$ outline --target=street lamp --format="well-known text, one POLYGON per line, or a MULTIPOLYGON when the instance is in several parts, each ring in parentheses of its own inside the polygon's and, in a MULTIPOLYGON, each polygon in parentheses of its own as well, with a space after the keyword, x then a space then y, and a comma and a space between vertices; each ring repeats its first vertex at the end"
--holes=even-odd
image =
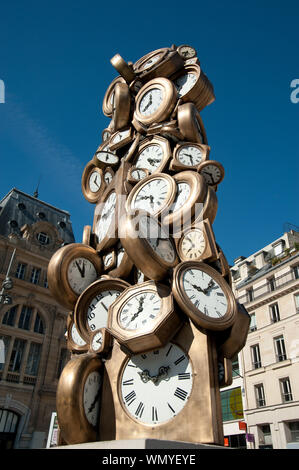
POLYGON ((9 276, 13 260, 15 255, 16 249, 14 249, 10 261, 7 271, 6 276, 2 283, 2 288, 0 292, 0 304, 4 304, 8 305, 12 303, 12 297, 5 292, 11 290, 13 286, 13 282, 9 276))

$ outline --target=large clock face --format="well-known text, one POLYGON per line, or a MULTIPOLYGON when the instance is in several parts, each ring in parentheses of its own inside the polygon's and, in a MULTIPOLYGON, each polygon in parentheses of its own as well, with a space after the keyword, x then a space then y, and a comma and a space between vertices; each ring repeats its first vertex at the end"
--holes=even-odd
POLYGON ((138 168, 143 168, 147 169, 152 173, 159 167, 162 161, 164 153, 162 147, 158 144, 153 144, 145 147, 140 153, 134 165, 138 168))
POLYGON ((185 260, 189 260, 188 259, 192 260, 198 259, 203 253, 206 247, 206 240, 202 230, 198 229, 193 229, 182 235, 181 242, 181 250, 185 260))
POLYGON ((99 243, 103 240, 106 235, 113 220, 114 214, 115 214, 116 202, 116 193, 113 191, 108 197, 103 206, 103 209, 100 217, 97 223, 95 228, 95 232, 98 238, 99 243))
POLYGON ((161 299, 158 294, 152 291, 145 291, 131 297, 125 304, 122 308, 119 314, 119 323, 122 328, 130 330, 135 330, 139 329, 146 330, 150 327, 153 320, 159 315, 161 306, 161 299))
POLYGON ((226 295, 215 279, 205 272, 199 269, 192 268, 185 271, 183 275, 183 287, 187 296, 190 300, 202 313, 208 317, 218 319, 223 317, 227 313, 228 307, 228 303, 226 295))
POLYGON ((84 412, 87 419, 90 424, 95 427, 97 424, 99 412, 100 399, 101 387, 101 377, 100 373, 96 371, 92 371, 88 375, 84 385, 83 398, 84 412))
POLYGON ((159 88, 152 88, 144 94, 140 101, 139 107, 139 111, 141 115, 145 116, 149 116, 156 112, 162 103, 163 101, 163 91, 159 88))
POLYGON ((76 294, 81 294, 85 288, 89 286, 91 283, 97 279, 97 273, 95 267, 91 261, 83 257, 79 257, 72 260, 69 265, 67 272, 69 285, 76 294))
POLYGON ((164 423, 174 418, 184 408, 187 403, 191 393, 193 380, 192 373, 192 367, 188 357, 182 349, 173 343, 169 343, 164 347, 159 349, 145 354, 140 354, 132 356, 125 365, 123 373, 120 379, 119 389, 122 403, 129 416, 139 422, 152 426, 164 423))
POLYGON ((167 205, 169 201, 171 192, 171 187, 169 181, 165 178, 158 178, 158 177, 150 180, 143 185, 135 194, 133 200, 131 204, 131 209, 142 209, 154 215, 163 210, 167 205))

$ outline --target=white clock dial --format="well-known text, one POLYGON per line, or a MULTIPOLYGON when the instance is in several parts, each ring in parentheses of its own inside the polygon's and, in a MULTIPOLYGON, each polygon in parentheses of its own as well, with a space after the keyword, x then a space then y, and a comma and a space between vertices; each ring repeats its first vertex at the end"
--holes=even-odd
POLYGON ((189 197, 190 195, 190 187, 188 183, 184 182, 181 182, 177 183, 177 192, 174 201, 169 210, 170 214, 176 211, 182 207, 189 197))
POLYGON ((199 311, 211 318, 222 318, 226 313, 228 309, 228 303, 227 298, 220 286, 210 275, 199 269, 193 268, 185 271, 183 277, 183 287, 187 296, 199 311))
POLYGON ((150 68, 159 61, 160 58, 162 54, 158 54, 150 58, 146 61, 144 63, 142 66, 142 69, 145 70, 149 69, 150 68))
POLYGON ((92 192, 95 193, 99 191, 101 187, 102 181, 101 176, 97 171, 93 171, 90 175, 89 180, 89 187, 92 192))
POLYGON ((111 140, 109 144, 115 144, 119 142, 120 142, 126 138, 130 135, 130 129, 128 129, 126 130, 117 132, 117 134, 111 138, 111 140))
POLYGON ((92 348, 94 352, 96 352, 101 349, 103 342, 103 336, 102 331, 97 331, 99 332, 95 333, 92 339, 91 344, 91 348, 92 348))
POLYGON ((183 235, 181 244, 181 248, 184 255, 186 259, 198 259, 203 253, 206 247, 206 243, 204 235, 202 231, 198 229, 194 229, 189 231, 186 235, 183 235))
POLYGON ((138 181, 146 177, 147 175, 147 174, 144 170, 140 168, 141 169, 136 168, 138 169, 134 169, 131 173, 132 178, 133 178, 138 181))
POLYGON ((81 346, 85 346, 86 344, 87 343, 83 340, 78 331, 75 324, 73 324, 71 330, 71 336, 72 340, 76 345, 81 346))
POLYGON ((119 160, 118 156, 111 152, 107 151, 101 151, 96 154, 97 160, 104 163, 107 165, 114 165, 118 163, 119 161, 119 160))
POLYGON ((125 251, 123 247, 120 247, 117 252, 117 267, 119 267, 123 258, 125 254, 125 251))
POLYGON ((188 357, 181 348, 170 342, 164 347, 148 353, 132 356, 126 365, 120 380, 120 390, 122 403, 129 416, 142 423, 153 426, 167 422, 176 416, 185 407, 191 394, 193 381, 191 364, 188 357))
POLYGON ((188 166, 193 166, 197 165, 201 163, 203 157, 203 153, 201 149, 197 147, 190 145, 185 145, 178 151, 177 158, 181 164, 188 166))
POLYGON ((151 214, 154 214, 161 211, 167 204, 169 191, 169 184, 167 180, 161 178, 157 178, 151 180, 144 184, 136 194, 133 204, 133 209, 143 209, 151 214))
POLYGON ((88 375, 84 385, 83 398, 83 402, 85 415, 88 421, 91 425, 95 427, 97 425, 99 412, 100 399, 101 389, 101 376, 99 372, 93 371, 88 375))
POLYGON ((215 185, 219 183, 219 182, 222 178, 222 174, 220 170, 216 165, 210 164, 211 165, 206 165, 201 171, 202 176, 204 177, 207 184, 211 185, 215 185))
POLYGON ((179 98, 183 96, 193 87, 197 80, 197 75, 193 73, 188 73, 182 76, 181 76, 174 80, 174 84, 177 90, 179 98))
POLYGON ((117 298, 120 295, 120 291, 114 289, 110 289, 112 290, 103 291, 94 297, 89 304, 87 311, 87 322, 90 330, 94 331, 107 326, 108 316, 108 311, 110 306, 117 298))
POLYGON ((73 259, 70 263, 68 267, 67 273, 69 285, 76 294, 81 294, 85 288, 89 286, 91 283, 97 279, 97 273, 95 268, 93 264, 89 259, 81 257, 73 259))
POLYGON ((163 93, 162 89, 158 88, 152 88, 144 94, 144 95, 140 101, 139 108, 139 112, 144 116, 149 116, 156 112, 159 107, 163 101, 163 93))
POLYGON ((112 174, 108 171, 106 171, 104 175, 104 180, 107 185, 109 185, 111 182, 113 178, 112 174))
POLYGON ((142 150, 139 155, 136 161, 135 166, 138 168, 143 168, 147 169, 152 173, 159 167, 161 163, 163 158, 163 154, 164 154, 161 146, 157 144, 151 144, 153 145, 149 145, 142 150))
POLYGON ((116 202, 117 196, 116 198, 116 193, 113 191, 108 197, 103 206, 103 209, 100 217, 98 221, 97 222, 95 229, 95 234, 96 234, 98 238, 98 242, 101 242, 104 238, 108 231, 110 226, 113 221, 113 219, 115 212, 116 202))
POLYGON ((150 291, 148 292, 144 292, 140 293, 133 296, 128 300, 122 308, 119 314, 119 323, 124 329, 133 330, 141 329, 146 332, 151 326, 152 321, 159 315, 161 306, 161 299, 157 293, 150 291))
POLYGON ((158 223, 155 219, 145 216, 139 218, 139 224, 140 236, 146 238, 148 242, 157 255, 165 261, 171 263, 173 263, 176 257, 176 253, 173 244, 170 240, 167 232, 158 223))
POLYGON ((179 50, 180 55, 185 59, 193 58, 196 54, 196 52, 194 48, 190 46, 186 45, 184 46, 180 46, 178 50, 179 50))

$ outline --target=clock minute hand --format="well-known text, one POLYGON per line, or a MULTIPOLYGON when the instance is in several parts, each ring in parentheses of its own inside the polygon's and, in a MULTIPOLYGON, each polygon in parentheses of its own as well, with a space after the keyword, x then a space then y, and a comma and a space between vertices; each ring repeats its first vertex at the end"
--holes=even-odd
POLYGON ((94 408, 97 402, 100 397, 101 391, 101 387, 100 387, 95 397, 93 402, 88 409, 88 413, 92 412, 92 411, 94 408))
POLYGON ((85 277, 85 266, 83 263, 83 268, 82 270, 78 262, 79 261, 75 261, 78 271, 79 271, 82 278, 85 277))

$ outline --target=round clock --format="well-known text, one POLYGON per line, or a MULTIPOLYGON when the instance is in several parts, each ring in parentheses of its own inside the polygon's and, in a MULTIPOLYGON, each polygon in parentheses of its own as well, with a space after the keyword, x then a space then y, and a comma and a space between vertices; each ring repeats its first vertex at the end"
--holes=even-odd
POLYGON ((193 371, 191 362, 188 356, 183 349, 173 343, 169 343, 161 348, 151 352, 134 355, 125 361, 119 381, 118 390, 120 401, 124 409, 130 418, 137 421, 142 424, 154 426, 168 422, 178 415, 187 404, 192 391, 193 379, 193 371))
POLYGON ((182 321, 174 310, 173 305, 172 295, 169 287, 150 281, 129 288, 121 294, 109 310, 108 328, 111 333, 119 342, 125 346, 133 353, 144 352, 165 345, 177 331, 182 321))
POLYGON ((113 303, 123 290, 131 285, 120 279, 105 277, 106 278, 101 278, 89 286, 80 296, 75 306, 74 313, 74 320, 77 328, 82 338, 89 342, 92 333, 98 329, 107 327, 108 314, 109 306, 113 303))
POLYGON ((48 282, 50 290, 53 296, 60 304, 69 309, 72 309, 79 296, 83 291, 87 287, 99 277, 102 269, 102 263, 96 251, 92 247, 78 243, 74 243, 65 246, 56 251, 50 260, 48 267, 48 282))
POLYGON ((162 226, 160 222, 154 217, 144 211, 136 211, 128 215, 121 235, 121 241, 131 259, 135 265, 147 278, 155 280, 161 280, 168 276, 171 270, 178 262, 175 246, 173 241, 166 230, 162 226))
POLYGON ((207 184, 211 186, 216 186, 223 180, 224 176, 224 169, 222 165, 222 164, 217 161, 213 160, 209 160, 209 161, 202 162, 198 167, 198 171, 204 178, 207 184))
POLYGON ((130 126, 130 128, 119 131, 116 132, 112 134, 109 140, 109 149, 113 151, 126 145, 132 141, 134 136, 133 135, 132 129, 130 126))
POLYGON ((188 45, 182 45, 177 48, 178 53, 182 56, 184 60, 192 58, 196 56, 197 55, 196 50, 192 47, 188 45))
POLYGON ((212 227, 212 226, 207 218, 201 223, 196 224, 196 226, 188 228, 183 232, 181 237, 178 239, 177 250, 181 260, 184 261, 194 260, 198 261, 206 259, 213 260, 217 259, 218 252, 216 245, 215 238, 212 227))
POLYGON ((110 151, 108 142, 105 142, 99 146, 94 156, 92 161, 94 165, 102 169, 104 169, 107 167, 117 167, 119 164, 119 158, 114 151, 110 151))
POLYGON ((133 160, 134 167, 147 169, 151 173, 162 172, 166 166, 171 155, 171 150, 170 145, 168 140, 164 138, 159 136, 155 136, 154 138, 145 138, 139 146, 137 153, 133 160))
POLYGON ((128 196, 126 203, 126 208, 127 212, 138 209, 141 209, 146 211, 153 215, 158 216, 164 211, 173 203, 176 193, 176 184, 174 179, 170 175, 163 173, 155 173, 150 175, 137 183, 128 196))
POLYGON ((57 416, 61 433, 63 438, 67 444, 73 444, 96 441, 98 437, 98 432, 97 432, 100 408, 102 385, 102 363, 99 357, 94 354, 83 354, 74 356, 65 366, 59 379, 56 396, 56 404, 57 416))
POLYGON ((192 320, 197 325, 203 328, 213 330, 223 330, 229 328, 234 323, 236 315, 236 301, 233 293, 230 287, 219 273, 208 265, 204 263, 196 261, 187 261, 181 263, 174 269, 173 280, 173 293, 176 300, 181 308, 192 320))
POLYGON ((156 78, 145 84, 138 93, 135 100, 136 104, 135 109, 134 116, 141 124, 148 125, 154 122, 160 122, 167 119, 171 114, 175 106, 177 99, 177 93, 174 84, 169 80, 165 78, 156 78))
POLYGON ((136 183, 150 175, 149 169, 132 166, 128 171, 127 177, 127 181, 132 184, 136 184, 136 183))
POLYGON ((188 102, 178 106, 177 116, 178 124, 180 131, 183 135, 185 140, 188 141, 203 144, 208 144, 206 135, 202 120, 198 111, 193 103, 188 102))
POLYGON ((165 216, 163 216, 163 225, 174 227, 174 233, 176 233, 179 228, 183 226, 190 225, 194 219, 194 215, 198 213, 198 208, 202 213, 202 204, 206 196, 207 190, 207 186, 203 177, 197 178, 198 173, 191 171, 184 171, 172 176, 176 183, 176 193, 175 198, 171 206, 170 205, 165 216), (196 207, 200 202, 200 208, 196 207))
POLYGON ((82 176, 81 185, 83 194, 86 200, 91 203, 95 203, 103 192, 106 187, 106 185, 103 177, 103 173, 101 169, 96 166, 92 160, 86 166, 83 172, 82 176))
POLYGON ((183 59, 177 51, 173 48, 164 48, 153 51, 140 59, 134 64, 134 70, 140 77, 143 81, 147 80, 147 81, 157 77, 168 77, 184 66, 184 62, 183 59))
POLYGON ((118 83, 125 83, 125 81, 123 77, 119 76, 112 81, 107 90, 104 96, 102 107, 103 112, 105 116, 110 117, 112 117, 114 105, 114 99, 115 85, 118 83))
POLYGON ((111 347, 112 343, 112 338, 110 334, 106 328, 100 328, 92 333, 90 339, 89 348, 90 352, 103 355, 104 354, 108 352, 111 347))
POLYGON ((173 152, 173 158, 170 164, 170 170, 185 170, 189 169, 192 170, 196 170, 199 164, 208 159, 210 147, 206 145, 188 142, 177 144, 173 152))

